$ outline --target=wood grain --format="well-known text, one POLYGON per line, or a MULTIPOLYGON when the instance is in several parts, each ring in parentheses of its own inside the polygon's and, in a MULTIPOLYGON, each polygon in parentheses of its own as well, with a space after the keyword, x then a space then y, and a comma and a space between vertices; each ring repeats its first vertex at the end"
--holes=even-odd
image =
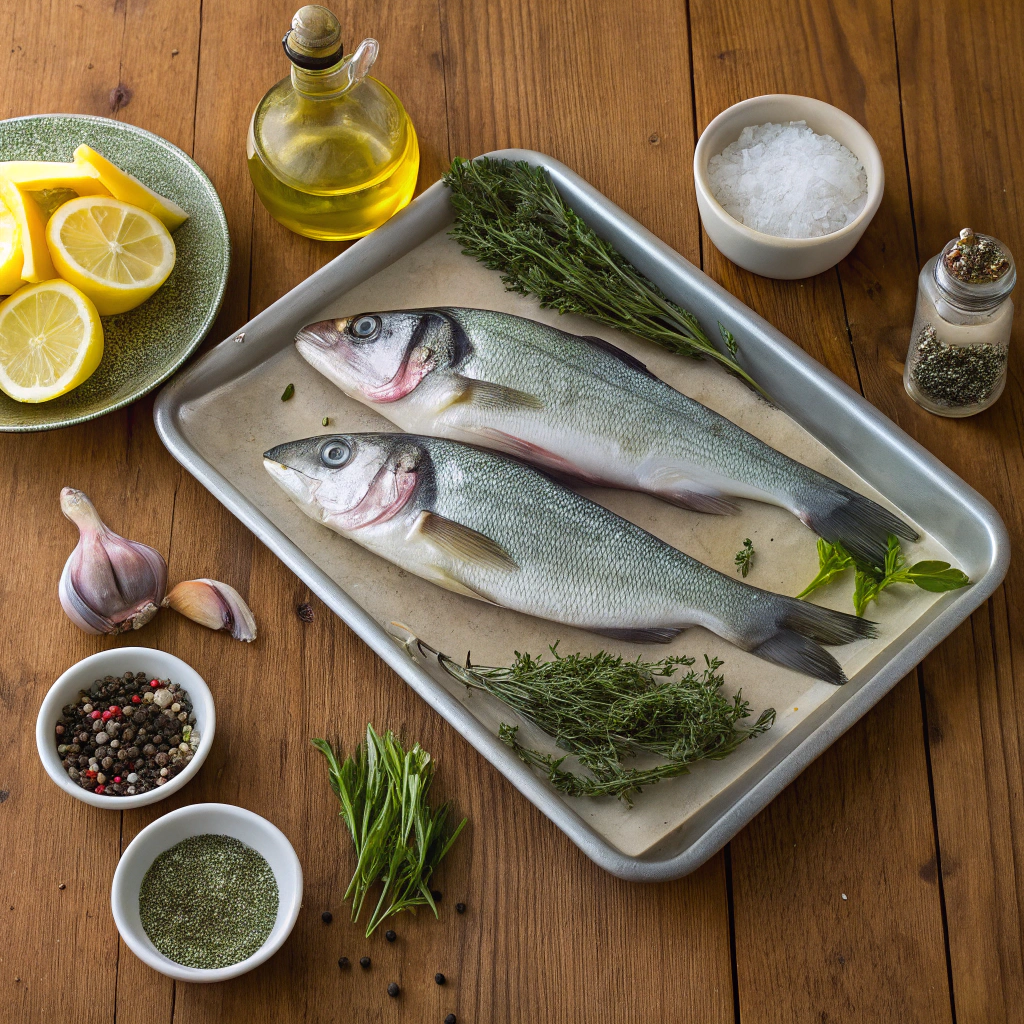
MULTIPOLYGON (((1022 599, 1019 586, 1007 585, 923 666, 956 1013, 959 1024, 1024 1020, 1024 965, 1021 924, 1024 901, 1024 799, 1021 792, 1022 599)), ((1019 52, 1024 39, 1024 13, 1019 4, 984 3, 970 11, 955 2, 939 2, 925 12, 899 0, 894 5, 909 172, 921 263, 967 224, 1002 238, 1015 254, 1024 251, 1020 191, 1024 183, 1017 156, 1024 141, 1024 102, 1021 97, 1019 52)), ((940 421, 917 412, 908 429, 996 505, 1018 550, 1024 538, 1024 513, 1018 491, 1024 468, 1021 425, 1024 418, 1020 320, 1011 343, 1009 379, 1005 394, 991 410, 965 421, 940 421)))
MULTIPOLYGON (((913 676, 859 723, 732 843, 740 1019, 756 1021, 897 1019, 931 1021, 950 1018, 950 1000, 944 973, 945 953, 922 721, 916 680, 913 676)), ((702 127, 723 108, 748 96, 778 92, 816 96, 853 114, 879 139, 887 172, 886 198, 865 239, 839 268, 805 282, 771 282, 737 269, 705 241, 705 269, 856 389, 868 360, 853 356, 862 334, 877 339, 873 324, 896 322, 912 303, 915 269, 906 179, 898 174, 902 160, 895 48, 888 4, 851 2, 812 4, 781 0, 770 5, 691 3, 697 122, 702 127)))
MULTIPOLYGON (((835 1021, 1022 1021, 1024 1004, 1024 795, 1021 780, 1021 595, 1002 589, 921 668, 923 709, 916 676, 906 680, 733 841, 730 851, 679 883, 630 886, 600 872, 433 713, 162 449, 152 425, 152 399, 93 423, 44 435, 0 437, 4 626, 0 633, 0 707, 15 730, 0 746, 0 909, 5 921, 0 1020, 101 1022, 438 1021, 454 1011, 460 1022, 835 1021), (220 986, 176 985, 150 971, 119 943, 109 912, 108 887, 120 850, 147 823, 173 807, 203 800, 233 801, 267 816, 290 835, 305 869, 306 894, 297 929, 283 950, 258 972, 220 986), (155 646, 184 656, 209 680, 218 702, 218 737, 208 762, 186 791, 147 811, 101 813, 61 797, 37 763, 32 725, 45 688, 71 662, 119 642, 155 646), (394 945, 349 923, 342 899, 351 853, 310 737, 324 735, 351 747, 368 720, 418 738, 439 758, 439 795, 453 796, 472 823, 440 873, 441 919, 401 917, 394 945), (171 581, 209 574, 236 585, 254 607, 262 636, 249 648, 169 614, 122 642, 83 636, 60 613, 53 590, 75 534, 57 511, 57 489, 68 482, 87 490, 113 527, 168 552, 171 581), (338 970, 337 957, 366 955, 374 967, 338 970), (311 600, 315 621, 303 624, 295 607, 311 600)), ((437 178, 450 158, 507 146, 537 147, 561 159, 694 262, 804 346, 994 501, 1017 543, 1024 538, 1021 362, 1014 350, 1008 391, 992 411, 965 422, 938 421, 911 404, 900 384, 918 266, 967 220, 1024 253, 1020 201, 1023 11, 1009 0, 893 0, 699 0, 621 5, 605 0, 412 0, 332 3, 352 44, 370 33, 382 42, 377 73, 403 98, 421 136, 421 189, 437 178), (887 169, 886 200, 860 245, 835 273, 788 285, 756 278, 727 263, 701 235, 690 177, 695 132, 728 103, 769 90, 814 94, 849 111, 873 133, 887 169)), ((225 306, 206 346, 216 343, 342 249, 291 236, 255 201, 243 157, 248 118, 263 92, 288 71, 279 40, 297 4, 283 0, 45 0, 35 6, 0 5, 0 32, 10 51, 0 77, 1 116, 62 110, 115 116, 160 133, 195 156, 223 198, 234 256, 225 306)))

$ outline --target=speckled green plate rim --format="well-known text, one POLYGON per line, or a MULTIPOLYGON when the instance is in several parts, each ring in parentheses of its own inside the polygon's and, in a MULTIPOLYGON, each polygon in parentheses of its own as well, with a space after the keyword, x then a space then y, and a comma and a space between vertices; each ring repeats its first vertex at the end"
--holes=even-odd
POLYGON ((23 433, 51 430, 86 422, 123 408, 143 397, 170 378, 188 359, 205 339, 221 310, 226 292, 231 262, 231 241, 226 217, 218 194, 208 175, 187 153, 161 136, 135 125, 95 115, 53 112, 0 119, 0 127, 14 123, 37 122, 58 118, 105 126, 142 137, 162 148, 188 166, 208 192, 212 209, 222 236, 224 251, 223 265, 214 300, 173 363, 130 393, 112 400, 100 408, 77 414, 69 410, 67 415, 34 422, 12 424, 0 422, 0 432, 23 433))

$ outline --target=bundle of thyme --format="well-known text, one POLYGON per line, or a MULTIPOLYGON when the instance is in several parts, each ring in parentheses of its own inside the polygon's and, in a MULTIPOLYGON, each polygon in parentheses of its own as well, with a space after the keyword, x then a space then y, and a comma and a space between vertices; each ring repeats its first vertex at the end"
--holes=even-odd
POLYGON ((971 583, 968 576, 945 561, 927 560, 908 565, 902 552, 899 539, 894 535, 889 535, 885 565, 874 567, 859 563, 839 542, 830 543, 819 537, 817 544, 820 568, 815 578, 797 597, 803 599, 850 568, 856 569, 852 601, 856 615, 863 616, 869 603, 877 599, 882 592, 894 584, 911 584, 930 592, 938 593, 961 588, 971 583))
POLYGON ((382 888, 365 933, 367 937, 389 916, 427 904, 438 915, 429 884, 432 874, 467 822, 465 818, 451 833, 448 829, 450 803, 432 809, 427 798, 433 775, 432 757, 418 743, 406 752, 391 730, 381 736, 368 724, 365 743, 357 746, 353 754, 341 762, 328 742, 317 738, 311 742, 327 758, 331 786, 341 803, 340 813, 351 833, 357 856, 356 867, 344 897, 353 900, 352 921, 357 921, 370 888, 379 881, 382 888))
POLYGON ((616 796, 632 807, 632 797, 644 786, 688 772, 688 766, 699 760, 724 758, 746 740, 769 729, 775 720, 775 709, 766 709, 751 727, 739 730, 736 723, 750 716, 749 705, 738 692, 731 701, 721 694, 720 660, 705 658, 706 668, 693 671, 694 658, 672 656, 656 662, 630 661, 608 653, 559 655, 557 645, 550 647, 550 661, 517 652, 512 667, 490 667, 459 664, 417 639, 421 653, 434 655, 446 672, 467 686, 487 691, 546 732, 590 774, 579 774, 562 767, 565 759, 523 746, 518 739, 518 726, 502 722, 498 734, 525 762, 544 771, 555 788, 571 796, 616 796), (641 751, 660 756, 663 762, 648 768, 630 768, 624 763, 641 751), (680 667, 691 669, 677 678, 680 667))
POLYGON ((473 161, 456 158, 444 177, 457 218, 451 234, 463 247, 464 253, 500 272, 508 290, 537 297, 543 307, 581 315, 650 340, 674 352, 697 358, 711 357, 763 394, 763 389, 736 363, 736 339, 722 324, 718 325, 727 351, 723 353, 713 344, 694 315, 667 298, 652 282, 637 271, 612 245, 602 239, 562 200, 544 169, 521 162, 483 158, 473 161))

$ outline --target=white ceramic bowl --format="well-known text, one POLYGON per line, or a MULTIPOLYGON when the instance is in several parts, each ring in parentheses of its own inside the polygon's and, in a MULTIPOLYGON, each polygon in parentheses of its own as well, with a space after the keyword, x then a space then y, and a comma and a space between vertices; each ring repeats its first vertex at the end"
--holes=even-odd
POLYGON ((294 927, 300 909, 303 886, 301 865, 287 837, 273 824, 251 811, 229 804, 207 803, 182 807, 161 817, 142 830, 128 846, 121 857, 114 875, 111 894, 112 911, 118 931, 130 949, 148 965, 163 974, 179 980, 204 983, 226 980, 248 972, 271 957, 283 944, 294 927), (278 915, 268 938, 255 954, 229 967, 205 970, 183 966, 163 956, 146 934, 141 923, 138 904, 139 891, 145 874, 157 856, 188 837, 203 834, 227 835, 244 842, 262 855, 274 873, 279 893, 278 915))
POLYGON ((700 137, 694 153, 694 178, 698 207, 704 227, 715 246, 734 263, 759 275, 777 279, 802 279, 824 272, 845 258, 860 239, 880 204, 884 189, 884 171, 880 153, 869 133, 850 115, 820 100, 797 95, 772 94, 751 98, 729 107, 712 120, 700 137), (829 134, 857 156, 866 169, 867 195, 864 208, 854 221, 838 231, 817 238, 799 239, 777 237, 751 229, 731 216, 716 200, 709 185, 707 170, 709 160, 737 140, 745 127, 802 120, 817 134, 829 134))
POLYGON ((140 647, 122 647, 104 651, 83 659, 64 672, 51 687, 41 705, 36 724, 37 749, 46 772, 60 788, 77 799, 96 807, 113 810, 123 810, 155 803, 180 790, 198 771, 211 749, 215 728, 215 712, 212 694, 200 675, 182 660, 163 651, 140 647), (188 765, 169 782, 148 792, 131 796, 108 796, 84 790, 69 778, 58 754, 54 729, 61 718, 63 706, 76 700, 80 691, 87 690, 95 681, 108 675, 117 676, 129 671, 146 673, 152 678, 170 679, 183 687, 191 699, 196 717, 195 726, 201 741, 188 765))

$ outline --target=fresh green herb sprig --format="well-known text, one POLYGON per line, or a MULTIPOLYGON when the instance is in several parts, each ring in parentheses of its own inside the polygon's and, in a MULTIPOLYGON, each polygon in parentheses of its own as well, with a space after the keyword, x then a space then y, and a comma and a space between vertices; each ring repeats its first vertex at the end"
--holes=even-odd
POLYGON ((738 551, 734 557, 734 561, 738 571, 743 578, 747 577, 750 570, 752 568, 755 551, 751 539, 749 538, 744 540, 742 548, 738 551))
POLYGON ((884 566, 873 568, 858 564, 839 542, 831 544, 823 539, 818 539, 819 571, 815 578, 797 597, 802 599, 851 567, 855 569, 853 604, 856 615, 863 616, 868 605, 877 599, 884 590, 895 584, 912 584, 926 591, 939 593, 961 588, 970 584, 969 576, 944 561, 924 560, 909 566, 902 552, 899 539, 894 535, 889 535, 884 566))
POLYGON ((435 767, 430 755, 418 743, 406 752, 391 730, 381 736, 368 724, 364 744, 357 745, 353 754, 341 762, 327 741, 314 738, 313 745, 323 753, 328 763, 331 786, 341 804, 340 813, 351 833, 356 852, 356 867, 344 897, 353 901, 352 920, 357 922, 369 890, 379 881, 382 888, 365 933, 367 937, 389 916, 425 905, 438 914, 428 881, 466 824, 466 819, 449 832, 450 802, 433 809, 427 799, 435 767))
POLYGON ((749 705, 738 692, 731 701, 722 694, 721 661, 705 658, 706 668, 693 671, 694 658, 672 656, 657 662, 629 661, 609 653, 560 655, 555 644, 550 661, 517 652, 511 667, 464 666, 418 640, 413 640, 424 654, 434 655, 444 670, 465 685, 488 692, 549 734, 560 748, 573 755, 589 774, 580 774, 563 767, 565 759, 525 747, 518 741, 518 726, 502 722, 498 735, 527 763, 544 771, 555 788, 571 796, 616 796, 632 807, 632 799, 643 787, 685 773, 696 760, 724 758, 745 740, 767 731, 775 720, 775 709, 766 709, 750 728, 738 729, 736 723, 750 716, 749 705), (662 763, 640 770, 623 763, 643 751, 663 757, 662 763), (691 669, 676 678, 680 667, 691 669))
POLYGON ((642 337, 680 354, 714 359, 763 394, 763 389, 736 363, 736 339, 721 323, 719 327, 727 352, 722 352, 713 344, 694 315, 668 299, 652 282, 637 271, 612 245, 602 239, 563 201, 544 169, 521 162, 483 158, 473 161, 456 158, 444 176, 457 217, 451 235, 463 246, 463 252, 501 273, 508 290, 537 297, 543 307, 584 316, 642 337))

